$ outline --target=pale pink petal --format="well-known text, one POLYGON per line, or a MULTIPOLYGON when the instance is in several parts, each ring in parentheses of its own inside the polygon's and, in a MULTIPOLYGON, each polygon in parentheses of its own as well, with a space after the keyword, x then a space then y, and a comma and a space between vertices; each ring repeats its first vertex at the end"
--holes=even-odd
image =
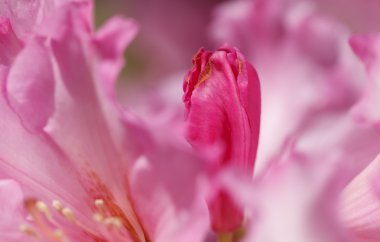
POLYGON ((380 226, 380 200, 378 186, 378 178, 380 170, 380 158, 378 157, 369 165, 349 183, 347 187, 342 191, 341 200, 340 211, 346 227, 355 235, 360 242, 378 241, 380 238, 380 234, 379 230, 380 226))
POLYGON ((48 3, 48 1, 40 0, 31 0, 20 2, 21 1, 5 0, 0 0, 0 16, 8 17, 11 21, 16 33, 19 38, 24 38, 28 34, 32 32, 36 23, 37 23, 40 16, 40 12, 44 8, 45 2, 48 3))
POLYGON ((92 0, 30 0, 22 1, 4 0, 0 0, 0 16, 9 18, 11 22, 16 34, 19 38, 23 40, 28 38, 32 35, 37 31, 41 31, 40 26, 46 19, 51 13, 55 11, 57 7, 71 3, 78 5, 86 5, 87 7, 82 9, 80 13, 87 21, 89 28, 92 28, 91 18, 92 16, 92 0))
POLYGON ((86 0, 62 0, 61 2, 56 4, 58 6, 53 7, 49 12, 44 15, 42 20, 40 24, 35 28, 34 35, 38 35, 43 36, 49 38, 57 39, 61 38, 68 31, 72 31, 78 33, 85 33, 89 34, 93 31, 92 14, 92 1, 86 0), (72 14, 76 16, 76 18, 72 18, 72 14))
POLYGON ((31 40, 16 58, 15 63, 9 71, 5 71, 0 83, 2 91, 7 94, 7 101, 3 95, 0 99, 0 106, 2 117, 0 124, 2 130, 1 137, 0 154, 2 170, 11 173, 21 179, 23 184, 28 184, 32 185, 34 191, 38 190, 37 186, 48 194, 59 194, 59 198, 64 197, 72 199, 75 201, 80 197, 83 190, 71 176, 76 177, 77 175, 67 158, 61 152, 41 130, 45 124, 52 111, 53 101, 52 99, 54 94, 52 90, 54 86, 52 71, 50 56, 43 40, 38 38, 31 40), (66 187, 62 186, 61 183, 71 184, 66 187), (46 187, 50 187, 51 191, 46 191, 46 187), (74 188, 71 195, 68 190, 74 188), (63 174, 62 169, 68 172, 63 174), (13 111, 9 105, 12 105, 13 111), (29 130, 25 129, 26 126, 29 130))
POLYGON ((97 48, 102 61, 101 67, 102 77, 102 81, 104 81, 106 90, 112 95, 113 95, 116 82, 119 73, 121 69, 124 65, 124 57, 122 54, 131 41, 134 39, 138 29, 137 24, 132 20, 125 19, 119 16, 113 18, 106 22, 104 26, 96 32, 96 36, 94 41, 97 48))
POLYGON ((7 97, 10 102, 8 103, 2 95, 0 99, 0 108, 2 115, 0 123, 1 130, 0 163, 2 173, 19 181, 26 189, 27 199, 31 198, 50 203, 56 199, 69 206, 75 212, 78 219, 85 224, 93 224, 91 207, 86 204, 94 202, 93 197, 89 196, 83 185, 83 181, 79 179, 78 171, 74 164, 50 138, 41 130, 51 114, 53 103, 44 103, 47 99, 51 102, 54 94, 52 91, 54 83, 53 77, 49 70, 51 63, 51 57, 46 48, 46 43, 40 39, 30 40, 22 52, 16 59, 16 64, 11 68, 9 76, 7 70, 2 68, 1 91, 5 93, 5 78, 9 77, 7 97), (31 57, 40 58, 33 63, 31 57), (36 112, 43 115, 35 116, 36 112), (9 106, 11 102, 13 111, 9 106))
POLYGON ((116 203, 128 219, 127 223, 131 226, 133 236, 140 238, 147 237, 136 212, 130 198, 127 166, 133 162, 130 156, 123 149, 122 139, 126 133, 121 126, 121 118, 115 106, 112 107, 113 101, 106 94, 107 90, 104 90, 104 84, 97 80, 103 77, 97 68, 101 67, 101 61, 97 62, 97 54, 86 29, 78 27, 76 17, 76 8, 71 8, 61 24, 72 27, 66 29, 61 36, 51 41, 52 52, 56 65, 56 72, 55 109, 44 130, 64 153, 73 163, 81 175, 81 179, 90 197, 94 200, 100 198, 116 203))
POLYGON ((140 157, 134 165, 131 171, 131 190, 139 215, 144 219, 143 223, 148 232, 153 240, 161 242, 170 241, 197 241, 201 242, 209 228, 209 216, 207 207, 200 192, 202 183, 201 174, 202 169, 200 160, 189 152, 178 148, 176 145, 166 145, 161 144, 154 149, 148 152, 147 156, 140 157))
POLYGON ((350 42, 353 49, 357 56, 362 60, 366 67, 368 80, 366 85, 366 89, 361 100, 355 107, 353 111, 354 115, 358 121, 365 125, 372 125, 379 129, 380 113, 377 108, 380 102, 380 98, 378 92, 380 88, 380 34, 369 35, 355 36, 351 38, 350 42))
POLYGON ((353 172, 352 175, 354 176, 374 160, 380 150, 380 134, 372 127, 363 126, 357 123, 349 112, 342 110, 342 112, 329 116, 321 117, 310 122, 310 126, 305 130, 294 145, 297 150, 310 155, 327 154, 341 154, 347 162, 347 166, 351 167, 353 172))
MULTIPOLYGON (((114 42, 107 40, 101 45, 103 53, 91 38, 85 21, 77 18, 81 8, 76 5, 63 6, 61 13, 56 15, 57 18, 48 23, 48 28, 41 27, 40 35, 47 35, 46 41, 28 40, 22 54, 18 56, 21 63, 28 63, 33 53, 37 51, 40 57, 34 70, 15 65, 9 74, 8 97, 18 116, 13 113, 4 101, 4 113, 9 115, 3 124, 12 123, 18 131, 10 130, 13 135, 3 133, 5 139, 21 139, 30 146, 26 150, 23 146, 24 142, 18 143, 11 140, 1 151, 4 160, 1 164, 5 173, 18 179, 44 195, 37 198, 46 198, 47 203, 56 197, 71 207, 80 220, 90 225, 91 233, 97 234, 96 227, 87 221, 92 218, 94 200, 100 198, 114 201, 131 223, 131 236, 142 238, 157 235, 148 235, 143 227, 144 223, 156 222, 136 214, 129 183, 127 166, 133 164, 133 155, 123 152, 125 135, 117 109, 113 105, 115 100, 110 98, 101 81, 111 81, 111 77, 105 80, 100 70, 113 61, 121 60, 122 50, 129 38, 133 36, 134 30, 130 29, 133 33, 127 38, 113 39, 121 45, 109 53, 104 50, 112 50, 114 42), (13 156, 11 152, 19 149, 27 154, 28 149, 36 153, 30 159, 34 161, 34 166, 21 166, 23 159, 13 156), (40 110, 40 100, 50 100, 42 106, 49 109, 35 122, 30 122, 30 110, 40 110), (38 133, 29 133, 20 125, 19 118, 24 123, 38 133), (67 188, 76 199, 65 195, 67 188), (49 32, 54 25, 58 27, 56 32, 49 32), (43 167, 41 168, 34 160, 40 161, 43 167), (24 81, 23 76, 28 77, 26 86, 24 81), (25 102, 30 97, 34 102, 25 102), (58 189, 53 181, 59 182, 58 189), (51 67, 53 73, 48 72, 51 67), (84 214, 86 219, 80 218, 84 214), (28 172, 31 177, 25 176, 28 172), (9 121, 14 119, 18 122, 9 121), (28 171, 32 168, 37 170, 28 171), (52 106, 50 110, 49 102, 52 106)), ((142 211, 150 211, 156 208, 153 204, 149 208, 142 211)), ((122 28, 128 27, 130 23, 125 21, 122 28)), ((113 76, 121 67, 115 67, 113 76)), ((111 234, 109 240, 118 240, 111 234)), ((126 235, 125 240, 131 239, 126 235)), ((107 31, 102 37, 107 36, 107 31)), ((71 237, 76 238, 74 233, 71 237)))
POLYGON ((1 222, 0 223, 0 240, 5 241, 14 242, 19 241, 19 242, 27 240, 26 236, 19 229, 23 222, 24 215, 22 210, 23 206, 23 201, 24 197, 20 186, 16 181, 10 180, 0 179, 0 200, 2 201, 0 205, 1 222))
POLYGON ((294 154, 284 160, 282 164, 276 164, 267 171, 265 176, 257 179, 255 183, 237 181, 236 177, 226 179, 230 191, 235 194, 235 198, 247 207, 247 233, 242 241, 260 241, 283 242, 291 241, 296 242, 321 242, 352 241, 339 217, 337 208, 340 192, 346 182, 345 171, 342 167, 343 163, 336 163, 334 159, 319 160, 319 164, 302 156, 294 154))
MULTIPOLYGON (((1 141, 0 150, 0 157, 2 160, 1 164, 3 172, 7 170, 13 172, 20 173, 19 179, 23 176, 28 181, 30 178, 37 179, 39 184, 45 184, 56 188, 51 190, 60 191, 62 186, 53 179, 60 177, 60 179, 67 180, 60 170, 65 166, 65 159, 53 145, 45 137, 30 133, 25 129, 16 113, 11 110, 3 96, 0 99, 0 109, 2 114, 2 118, 0 121, 0 126, 2 131, 0 137, 1 141), (24 174, 30 174, 27 176, 24 174)), ((4 80, 1 80, 2 87, 4 88, 4 80)), ((29 184, 35 183, 34 181, 30 181, 29 184)), ((69 170, 66 175, 70 173, 69 170)))
MULTIPOLYGON (((174 145, 168 146, 163 142, 169 134, 161 129, 151 136, 165 135, 163 139, 147 145, 143 143, 138 150, 128 150, 132 146, 138 148, 137 139, 148 139, 139 124, 133 125, 124 124, 111 88, 123 63, 123 50, 135 34, 137 28, 133 22, 120 18, 112 19, 105 28, 93 36, 85 11, 88 7, 85 2, 64 5, 53 10, 38 28, 36 36, 31 35, 24 39, 25 48, 19 53, 9 71, 3 67, 1 71, 1 85, 3 95, 0 99, 0 108, 2 115, 0 122, 0 173, 15 178, 26 191, 25 201, 33 204, 27 206, 30 213, 35 210, 34 201, 45 202, 52 212, 52 216, 63 229, 66 235, 75 241, 89 241, 90 236, 93 240, 122 241, 142 240, 159 241, 201 241, 208 227, 207 207, 197 192, 198 186, 199 174, 203 169, 198 157, 174 145), (111 208, 114 216, 123 220, 123 227, 120 233, 112 233, 104 224, 93 221, 95 199, 103 199, 107 208, 111 208), (56 198, 74 212, 77 223, 71 224, 61 211, 53 208, 52 203, 56 198), (134 159, 143 152, 148 161, 148 170, 137 169, 140 165, 140 160, 134 159), (188 234, 180 233, 184 228, 188 228, 188 234), (174 176, 168 165, 177 171, 174 176), (134 133, 138 136, 135 142, 134 133)), ((45 231, 45 237, 51 238, 50 231, 45 231)))
POLYGON ((0 135, 0 169, 2 173, 16 180, 26 188, 25 194, 28 197, 44 200, 47 202, 57 199, 65 203, 71 204, 75 210, 79 208, 81 210, 78 214, 78 218, 85 214, 91 214, 91 211, 82 206, 87 202, 88 198, 81 184, 77 179, 78 175, 71 163, 51 141, 42 133, 30 133, 21 122, 19 117, 11 109, 8 105, 5 99, 1 96, 0 101, 0 108, 2 115, 0 122, 0 128, 2 131, 0 135))
POLYGON ((178 241, 185 242, 197 241, 201 242, 209 228, 209 216, 204 194, 208 193, 206 174, 207 161, 198 154, 193 153, 183 136, 184 130, 184 123, 178 121, 178 117, 162 114, 154 117, 155 122, 145 122, 129 114, 125 118, 126 124, 129 128, 129 138, 135 142, 132 150, 136 152, 136 159, 131 165, 129 171, 132 199, 141 218, 144 226, 153 241, 178 241))
POLYGON ((46 40, 41 38, 37 38, 30 41, 17 57, 9 72, 7 80, 7 91, 10 104, 23 119, 28 121, 23 124, 31 129, 36 129, 41 130, 46 124, 47 120, 53 112, 54 102, 54 81, 53 69, 48 49, 44 43, 46 40))

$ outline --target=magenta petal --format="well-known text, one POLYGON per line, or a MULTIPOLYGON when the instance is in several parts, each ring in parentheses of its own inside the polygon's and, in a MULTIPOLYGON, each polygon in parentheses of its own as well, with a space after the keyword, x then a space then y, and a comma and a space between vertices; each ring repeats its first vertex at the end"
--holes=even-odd
POLYGON ((377 56, 376 50, 375 48, 377 35, 375 34, 371 35, 370 34, 366 35, 354 35, 354 36, 350 38, 349 42, 354 53, 363 61, 368 68, 370 68, 373 63, 376 59, 376 54, 377 56))
POLYGON ((184 83, 184 99, 187 109, 187 113, 186 122, 188 126, 187 131, 187 138, 192 145, 197 148, 218 144, 223 146, 224 148, 221 160, 217 166, 222 166, 231 162, 238 167, 246 169, 248 173, 252 173, 257 147, 260 119, 260 89, 258 77, 253 68, 236 49, 229 49, 221 49, 212 54, 201 50, 194 58, 194 66, 192 71, 190 71, 184 83))
POLYGON ((7 18, 0 17, 0 64, 3 65, 10 65, 13 60, 21 48, 21 43, 13 31, 13 29, 10 22, 7 18))
POLYGON ((211 223, 212 229, 218 232, 232 232, 240 228, 244 219, 244 215, 243 212, 242 207, 235 203, 236 202, 232 199, 227 191, 221 190, 215 194, 215 196, 211 198, 208 202, 209 206, 209 211, 211 218, 211 223))

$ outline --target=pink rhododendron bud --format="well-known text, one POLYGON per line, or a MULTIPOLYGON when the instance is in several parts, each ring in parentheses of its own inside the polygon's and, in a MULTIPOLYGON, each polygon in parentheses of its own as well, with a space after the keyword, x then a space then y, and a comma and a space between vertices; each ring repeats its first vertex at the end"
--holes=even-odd
MULTIPOLYGON (((202 49, 196 54, 193 60, 193 67, 189 72, 184 82, 184 93, 183 100, 187 109, 186 117, 187 129, 186 138, 195 149, 201 150, 215 147, 220 148, 220 152, 215 162, 212 166, 212 171, 217 172, 228 166, 236 167, 242 170, 248 175, 252 175, 258 143, 260 120, 260 86, 258 77, 253 67, 246 61, 244 57, 236 48, 222 47, 213 53, 202 49)), ((209 203, 212 227, 216 232, 228 232, 236 230, 242 225, 243 217, 242 209, 236 206, 227 193, 222 191, 217 191, 209 203)))

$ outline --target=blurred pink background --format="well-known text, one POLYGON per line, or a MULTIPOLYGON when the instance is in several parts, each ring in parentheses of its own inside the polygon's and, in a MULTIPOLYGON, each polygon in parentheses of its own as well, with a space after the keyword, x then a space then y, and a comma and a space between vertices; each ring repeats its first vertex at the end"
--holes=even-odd
MULTIPOLYGON (((137 82, 141 84, 145 83, 158 82, 173 73, 185 70, 191 66, 191 57, 201 47, 214 49, 218 47, 211 40, 210 25, 215 13, 215 8, 228 0, 157 0, 153 1, 147 0, 96 0, 96 18, 98 26, 108 17, 114 14, 120 14, 136 19, 140 26, 140 31, 136 39, 128 49, 126 53, 128 64, 123 73, 121 79, 131 83, 137 82)), ((318 0, 317 2, 321 11, 345 23, 354 32, 364 32, 380 30, 380 18, 378 13, 380 8, 380 0, 318 0)))

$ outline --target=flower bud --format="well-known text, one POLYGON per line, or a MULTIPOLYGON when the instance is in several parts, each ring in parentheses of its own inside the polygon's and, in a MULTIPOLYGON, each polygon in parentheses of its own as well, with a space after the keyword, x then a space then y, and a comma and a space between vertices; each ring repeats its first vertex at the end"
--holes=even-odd
MULTIPOLYGON (((183 85, 184 91, 183 101, 186 107, 186 137, 188 141, 195 149, 200 150, 207 148, 218 147, 221 151, 211 169, 216 173, 227 167, 235 167, 251 177, 257 152, 260 123, 260 83, 255 70, 245 59, 243 55, 235 48, 223 47, 213 53, 200 49, 193 59, 193 67, 188 73, 183 85)), ((208 203, 211 217, 212 228, 218 232, 228 232, 236 230, 243 224, 243 210, 237 206, 226 192, 221 189, 208 203)))

